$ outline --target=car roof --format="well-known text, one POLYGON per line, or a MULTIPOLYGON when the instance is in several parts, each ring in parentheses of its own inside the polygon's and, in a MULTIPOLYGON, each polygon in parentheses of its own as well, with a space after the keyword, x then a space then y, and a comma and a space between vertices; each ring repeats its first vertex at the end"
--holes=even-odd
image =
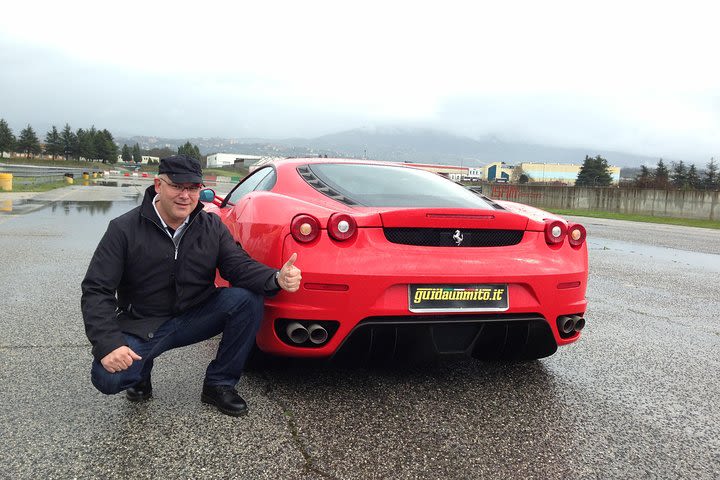
POLYGON ((290 166, 291 167, 309 164, 364 164, 375 165, 398 166, 412 167, 414 164, 385 161, 363 159, 343 158, 296 157, 275 160, 276 165, 290 166))

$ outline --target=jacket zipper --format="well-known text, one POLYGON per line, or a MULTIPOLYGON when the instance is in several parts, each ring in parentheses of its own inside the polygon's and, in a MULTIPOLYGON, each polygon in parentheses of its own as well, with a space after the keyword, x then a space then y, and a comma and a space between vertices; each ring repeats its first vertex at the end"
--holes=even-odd
POLYGON ((194 222, 198 215, 196 215, 193 217, 185 228, 183 233, 177 244, 175 244, 173 237, 168 231, 152 219, 148 217, 141 213, 141 217, 145 218, 155 225, 169 237, 174 246, 174 260, 177 260, 179 249, 180 243, 184 237, 192 223, 194 222))
MULTIPOLYGON (((168 236, 173 244, 174 248, 174 262, 177 261, 179 251, 179 247, 180 243, 187 232, 192 223, 194 222, 198 215, 194 216, 185 228, 182 236, 179 240, 177 244, 175 244, 173 237, 168 231, 159 224, 152 219, 148 217, 141 213, 141 216, 149 221, 156 226, 168 236)), ((175 298, 171 307, 171 311, 175 312, 175 304, 177 300, 177 296, 175 294, 175 298)), ((173 265, 173 280, 175 277, 175 265, 173 265)))

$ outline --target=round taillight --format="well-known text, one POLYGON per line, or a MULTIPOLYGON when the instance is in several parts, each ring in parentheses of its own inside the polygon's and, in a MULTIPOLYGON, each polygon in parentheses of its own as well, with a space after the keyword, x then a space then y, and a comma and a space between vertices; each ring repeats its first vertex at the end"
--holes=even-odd
POLYGON ((297 216, 292 220, 291 227, 291 234, 296 241, 303 243, 307 243, 313 241, 318 237, 320 230, 320 224, 317 219, 309 215, 302 214, 297 216))
POLYGON ((579 246, 585 241, 586 237, 586 229, 582 225, 578 224, 572 224, 568 229, 568 239, 569 243, 573 246, 579 246))
POLYGON ((341 241, 349 239, 353 237, 357 230, 357 224, 352 216, 345 214, 336 213, 331 215, 328 221, 328 233, 330 237, 336 240, 341 241))
POLYGON ((564 222, 557 220, 547 220, 545 230, 545 238, 547 243, 551 245, 558 244, 562 243, 567 232, 567 226, 564 222))

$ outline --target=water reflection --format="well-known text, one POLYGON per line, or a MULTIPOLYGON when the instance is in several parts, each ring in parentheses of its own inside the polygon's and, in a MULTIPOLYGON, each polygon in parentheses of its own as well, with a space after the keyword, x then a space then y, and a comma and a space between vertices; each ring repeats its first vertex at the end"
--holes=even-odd
POLYGON ((111 210, 114 202, 110 201, 80 202, 65 201, 61 202, 55 202, 51 204, 50 211, 53 213, 61 211, 67 215, 71 213, 71 207, 75 205, 75 211, 81 213, 87 212, 92 216, 97 213, 106 214, 111 210))
POLYGON ((123 214, 136 207, 139 200, 132 199, 121 201, 77 202, 65 201, 49 203, 26 202, 20 207, 14 204, 12 213, 5 213, 13 217, 5 222, 0 217, 0 234, 4 235, 31 236, 35 239, 39 235, 45 235, 52 242, 53 248, 87 248, 91 252, 97 245, 110 220, 123 214))
POLYGON ((93 184, 98 186, 119 187, 143 186, 143 184, 139 182, 130 183, 128 182, 119 182, 115 180, 101 180, 93 183, 93 184))

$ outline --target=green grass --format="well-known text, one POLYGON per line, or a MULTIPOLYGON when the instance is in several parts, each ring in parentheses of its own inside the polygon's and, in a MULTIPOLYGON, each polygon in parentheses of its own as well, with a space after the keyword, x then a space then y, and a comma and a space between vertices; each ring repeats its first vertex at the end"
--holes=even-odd
POLYGON ((670 217, 663 217, 634 214, 627 214, 599 211, 577 210, 553 209, 546 209, 546 210, 559 215, 576 216, 622 220, 641 222, 686 226, 715 229, 720 229, 720 221, 693 219, 670 217))
POLYGON ((12 192, 44 192, 64 187, 69 185, 64 181, 57 181, 59 182, 37 183, 21 184, 17 183, 13 183, 13 187, 12 192))

